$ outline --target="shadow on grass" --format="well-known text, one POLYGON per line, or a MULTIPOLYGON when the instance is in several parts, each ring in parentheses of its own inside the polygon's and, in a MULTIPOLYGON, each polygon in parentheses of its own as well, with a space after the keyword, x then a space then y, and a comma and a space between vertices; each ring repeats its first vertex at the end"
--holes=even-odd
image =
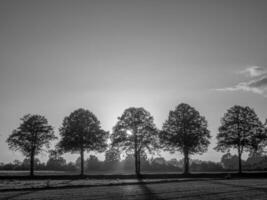
POLYGON ((144 182, 142 178, 140 176, 138 177, 137 178, 138 182, 137 183, 139 187, 142 192, 144 198, 141 199, 146 200, 162 200, 162 199, 158 197, 155 193, 153 193, 149 187, 148 187, 146 182, 144 182))
MULTIPOLYGON (((154 181, 156 180, 150 181, 145 181, 145 179, 144 179, 140 177, 133 179, 133 182, 125 182, 113 183, 93 184, 89 184, 71 185, 61 185, 62 183, 59 183, 54 185, 48 185, 43 187, 39 187, 19 188, 12 188, 0 189, 0 192, 11 192, 28 191, 32 191, 49 190, 68 189, 82 188, 89 187, 87 188, 94 187, 98 187, 117 186, 136 185, 145 185, 171 183, 177 183, 195 181, 193 182, 200 181, 205 181, 208 179, 198 178, 187 179, 165 180, 160 180, 154 181)), ((63 183, 64 184, 66 184, 70 183, 74 180, 70 180, 63 183)))
MULTIPOLYGON (((135 185, 135 186, 140 192, 136 194, 129 196, 138 196, 138 199, 143 200, 164 200, 160 198, 153 192, 151 190, 147 185, 147 184, 142 178, 138 178, 135 180, 135 184, 124 184, 127 185, 135 185)), ((22 189, 12 190, 6 192, 10 194, 5 194, 8 196, 0 198, 2 200, 11 200, 16 198, 21 197, 25 195, 31 194, 38 191, 42 191, 50 189, 66 189, 66 187, 57 187, 55 188, 39 188, 33 189, 35 188, 29 188, 30 192, 29 190, 28 192, 22 189), (15 194, 11 194, 8 192, 15 192, 15 194)), ((93 197, 95 199, 101 200, 102 199, 108 199, 107 196, 99 195, 101 196, 90 196, 93 197)), ((74 186, 73 188, 72 186, 68 188, 70 189, 75 188, 82 188, 83 186, 82 187, 78 187, 74 186)), ((94 185, 96 186, 92 186, 90 187, 102 186, 104 185, 94 185)))
MULTIPOLYGON (((199 182, 198 184, 202 184, 200 182, 205 182, 211 184, 215 184, 219 185, 226 186, 233 188, 241 189, 253 191, 259 191, 263 192, 267 195, 267 189, 260 187, 248 185, 238 185, 231 182, 227 180, 220 178, 188 178, 180 179, 150 180, 145 179, 141 176, 135 179, 131 182, 125 182, 96 184, 92 183, 91 184, 71 185, 61 185, 62 183, 56 184, 48 186, 32 188, 18 188, 0 189, 0 191, 3 195, 6 192, 20 192, 20 194, 15 194, 19 196, 27 194, 26 191, 30 193, 35 191, 52 190, 72 189, 79 188, 86 188, 105 187, 134 185, 139 188, 141 192, 141 196, 144 196, 145 200, 149 199, 162 200, 156 194, 161 194, 166 191, 160 191, 162 192, 156 191, 152 192, 150 188, 151 188, 153 184, 163 184, 176 183, 195 182, 199 182)), ((168 188, 167 193, 187 192, 184 190, 180 192, 178 188, 170 192, 168 188)), ((74 180, 67 180, 62 184, 69 184, 74 180)), ((217 193, 214 191, 209 194, 212 195, 217 193)), ((223 194, 223 191, 220 191, 216 194, 223 194)), ((239 180, 239 178, 231 179, 232 180, 239 180)), ((9 197, 4 200, 13 199, 9 197)), ((192 193, 190 197, 195 197, 192 193)), ((165 188, 165 186, 162 187, 165 188)))
POLYGON ((18 197, 22 197, 21 196, 29 194, 34 193, 34 191, 26 191, 24 192, 20 192, 16 194, 14 194, 4 197, 0 197, 1 200, 10 200, 14 199, 18 197))
POLYGON ((243 188, 249 190, 253 190, 262 192, 266 194, 267 194, 267 188, 258 187, 252 186, 242 185, 238 185, 231 183, 227 182, 223 182, 216 180, 210 180, 208 181, 214 184, 226 186, 234 188, 243 188))
MULTIPOLYGON (((141 177, 135 178, 135 182, 130 183, 91 185, 72 186, 62 187, 61 186, 53 188, 38 188, 33 190, 46 190, 52 189, 53 190, 64 189, 81 188, 86 187, 88 188, 95 187, 129 185, 134 185, 133 189, 137 189, 135 193, 129 194, 126 193, 127 198, 130 198, 144 200, 152 200, 175 199, 188 199, 213 198, 221 199, 227 196, 235 197, 239 198, 244 194, 250 194, 251 197, 262 197, 267 195, 267 188, 256 187, 259 185, 240 185, 236 182, 231 182, 231 180, 219 179, 195 179, 187 180, 189 179, 179 180, 164 180, 149 182, 141 177), (195 188, 194 190, 190 187, 183 187, 183 183, 190 181, 199 182, 194 184, 203 185, 203 186, 195 188), (209 189, 211 185, 220 185, 224 187, 220 187, 215 190, 211 190, 209 189), (169 183, 182 183, 171 187, 167 184, 169 183), (159 183, 163 184, 167 183, 166 185, 159 185, 154 187, 153 184, 157 184, 159 183), (161 198, 164 194, 166 198, 161 198)), ((7 194, 12 196, 4 198, 0 198, 4 200, 11 200, 21 196, 29 194, 34 192, 31 188, 29 192, 22 191, 16 194, 7 194)), ((103 199, 109 199, 109 197, 104 194, 100 194, 95 196, 90 196, 91 198, 100 200, 103 199)), ((110 187, 110 191, 113 191, 115 188, 110 187)), ((231 179, 237 181, 240 179, 231 179)))
MULTIPOLYGON (((221 198, 217 195, 232 195, 237 197, 237 199, 241 193, 241 195, 244 193, 248 192, 249 194, 253 191, 257 193, 253 193, 253 197, 262 197, 264 198, 267 193, 267 188, 260 187, 254 186, 238 185, 231 183, 229 183, 229 180, 221 179, 206 179, 201 181, 206 182, 207 186, 210 184, 216 184, 232 188, 236 188, 236 190, 232 191, 223 191, 225 190, 219 191, 204 191, 203 193, 203 188, 199 190, 194 190, 190 189, 188 190, 184 190, 184 188, 179 191, 178 188, 174 190, 170 190, 169 188, 164 188, 167 190, 153 192, 147 187, 145 182, 140 178, 137 180, 139 180, 140 186, 144 192, 145 196, 145 199, 149 199, 162 200, 157 195, 167 194, 171 196, 170 197, 165 199, 196 199, 212 197, 220 199, 221 198), (257 192, 261 192, 261 194, 259 193, 257 192)), ((236 180, 242 180, 242 178, 238 178, 240 179, 233 179, 236 180)), ((184 181, 177 181, 175 182, 180 182, 182 183, 184 181)), ((169 182, 164 182, 167 183, 169 182)))

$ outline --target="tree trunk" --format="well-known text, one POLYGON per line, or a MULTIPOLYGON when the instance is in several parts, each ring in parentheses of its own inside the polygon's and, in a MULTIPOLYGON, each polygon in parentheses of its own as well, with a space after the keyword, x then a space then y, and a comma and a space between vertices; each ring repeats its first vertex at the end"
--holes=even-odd
POLYGON ((186 149, 184 152, 184 174, 189 174, 189 157, 188 152, 186 149))
POLYGON ((140 151, 138 151, 137 154, 137 167, 138 175, 140 175, 140 167, 141 169, 140 164, 140 151))
POLYGON ((139 175, 140 173, 139 163, 138 154, 137 150, 135 148, 135 154, 134 152, 135 160, 135 171, 136 175, 139 175))
POLYGON ((238 115, 237 127, 238 139, 239 139, 238 144, 238 165, 239 163, 238 169, 238 171, 241 175, 242 171, 242 160, 241 155, 242 157, 241 144, 241 136, 239 127, 240 127, 239 115, 239 111, 237 115, 238 115))
POLYGON ((238 163, 239 165, 238 168, 239 166, 238 171, 241 175, 242 171, 242 153, 240 147, 238 147, 238 163))
POLYGON ((34 153, 35 155, 34 150, 31 151, 30 160, 30 176, 34 176, 34 153))
POLYGON ((139 175, 138 166, 138 162, 137 153, 135 153, 135 171, 136 175, 139 175))
POLYGON ((83 176, 84 174, 84 151, 82 147, 81 150, 80 154, 81 162, 81 171, 80 175, 83 176))
POLYGON ((134 131, 134 149, 135 163, 135 172, 138 177, 140 174, 140 170, 138 166, 138 158, 137 143, 137 138, 136 131, 134 131))

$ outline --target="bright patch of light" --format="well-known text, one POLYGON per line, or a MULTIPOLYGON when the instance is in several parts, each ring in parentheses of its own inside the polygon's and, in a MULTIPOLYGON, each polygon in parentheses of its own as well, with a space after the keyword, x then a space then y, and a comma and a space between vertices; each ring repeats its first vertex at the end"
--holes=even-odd
POLYGON ((109 137, 107 140, 107 144, 110 145, 111 143, 111 139, 109 137))
POLYGON ((132 135, 132 131, 131 130, 127 130, 126 132, 128 135, 132 135))

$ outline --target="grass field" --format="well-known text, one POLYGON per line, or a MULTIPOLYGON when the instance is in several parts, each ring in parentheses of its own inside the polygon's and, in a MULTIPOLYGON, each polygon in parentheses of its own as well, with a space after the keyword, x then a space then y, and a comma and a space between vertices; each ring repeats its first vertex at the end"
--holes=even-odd
MULTIPOLYGON (((35 170, 35 175, 42 175, 46 176, 53 175, 79 175, 80 173, 80 171, 58 171, 40 170, 35 170)), ((133 174, 136 172, 130 170, 126 171, 118 170, 120 171, 86 171, 85 174, 88 175, 110 175, 114 174, 119 175, 126 175, 133 174)), ((29 171, 25 170, 0 170, 0 176, 27 176, 31 173, 29 171)), ((143 171, 140 173, 145 174, 181 174, 184 172, 168 171, 170 172, 162 171, 143 171)), ((192 171, 189 173, 193 174, 199 174, 199 173, 203 174, 207 174, 226 173, 237 173, 236 169, 235 171, 217 171, 219 172, 201 171, 202 172, 196 171, 198 172, 192 171)), ((243 170, 244 173, 267 173, 266 171, 247 171, 243 170)))
POLYGON ((232 179, 228 180, 218 179, 193 179, 151 180, 122 180, 94 180, 54 180, 50 182, 50 186, 45 186, 47 180, 15 181, 11 183, 2 183, 2 189, 8 184, 13 184, 14 188, 10 188, 9 190, 0 190, 0 199, 3 200, 33 199, 53 199, 57 200, 62 199, 76 199, 81 200, 86 199, 99 200, 112 199, 116 200, 123 199, 133 199, 148 200, 153 199, 157 200, 170 199, 198 199, 209 200, 213 199, 220 200, 220 199, 263 200, 267 200, 267 178, 260 179, 232 179), (42 188, 36 189, 28 187, 29 185, 37 187, 40 184, 44 184, 42 188), (26 189, 17 189, 20 187, 26 189))
MULTIPOLYGON (((34 173, 37 175, 76 175, 80 174, 80 171, 58 171, 40 170, 36 170, 34 173)), ((94 174, 101 175, 120 174, 125 175, 129 174, 133 174, 135 173, 134 170, 130 171, 131 170, 124 170, 126 171, 120 170, 116 171, 116 170, 112 171, 86 171, 85 174, 92 175, 96 175, 94 174)), ((0 170, 0 176, 8 176, 12 175, 19 176, 25 176, 29 175, 30 172, 26 170, 0 170)), ((183 173, 181 172, 177 172, 173 171, 169 172, 161 171, 142 171, 142 173, 149 174, 155 174, 155 173, 160 174, 164 174, 183 173)))

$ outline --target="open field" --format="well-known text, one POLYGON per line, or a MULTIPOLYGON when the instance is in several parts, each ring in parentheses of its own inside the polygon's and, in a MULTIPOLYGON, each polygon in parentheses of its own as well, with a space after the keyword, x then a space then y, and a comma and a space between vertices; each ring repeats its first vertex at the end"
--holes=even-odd
MULTIPOLYGON (((86 171, 85 174, 88 175, 96 175, 94 174, 101 175, 108 175, 115 174, 126 175, 133 174, 136 172, 133 170, 114 170, 112 171, 86 171)), ((43 170, 35 170, 35 175, 79 175, 80 173, 80 171, 61 171, 43 170)), ((0 170, 0 176, 10 176, 14 175, 15 176, 26 176, 30 174, 29 170, 0 170)), ((163 171, 142 171, 142 173, 147 174, 176 174, 174 173, 180 174, 183 172, 170 171, 169 172, 163 171)), ((237 172, 235 171, 234 171, 232 172, 237 172)), ((195 173, 200 173, 198 172, 197 172, 195 173)), ((222 173, 220 172, 219 172, 217 173, 222 173)))
MULTIPOLYGON (((67 180, 88 179, 137 179, 136 175, 132 172, 127 171, 118 173, 112 172, 93 171, 90 172, 81 177, 78 172, 51 171, 35 171, 35 176, 31 177, 28 171, 0 171, 0 180, 67 180)), ((245 171, 241 174, 231 171, 226 171, 224 172, 191 172, 190 174, 186 175, 180 172, 176 173, 172 172, 142 172, 141 178, 146 179, 167 179, 200 178, 221 178, 223 179, 229 176, 232 178, 260 178, 267 177, 267 171, 245 171)))
MULTIPOLYGON (((46 176, 53 175, 79 175, 81 171, 63 171, 43 170, 35 170, 34 173, 36 175, 46 176)), ((120 175, 124 175, 135 174, 134 170, 128 170, 122 171, 124 170, 105 171, 102 171, 98 170, 100 171, 87 171, 86 170, 85 175, 114 175, 112 174, 120 175)), ((0 176, 27 176, 30 174, 29 170, 0 170, 0 176)), ((224 171, 190 171, 191 174, 211 174, 230 173, 237 173, 237 170, 226 170, 224 171)), ((183 171, 141 171, 142 174, 183 174, 183 171)), ((248 170, 243 170, 243 173, 266 173, 267 175, 267 171, 262 170, 260 171, 253 170, 246 171, 248 170)))
POLYGON ((53 199, 57 200, 62 199, 76 199, 80 200, 85 199, 99 200, 112 199, 116 200, 121 199, 131 199, 135 200, 138 199, 143 200, 153 199, 157 200, 170 199, 202 199, 206 200, 213 199, 219 200, 222 199, 263 200, 267 199, 267 178, 260 179, 233 179, 229 180, 215 179, 197 179, 163 180, 151 182, 148 180, 131 180, 132 182, 121 184, 118 182, 111 185, 106 185, 107 182, 103 181, 97 184, 89 186, 65 187, 53 188, 33 189, 2 191, 0 194, 0 200, 45 199, 53 199))

